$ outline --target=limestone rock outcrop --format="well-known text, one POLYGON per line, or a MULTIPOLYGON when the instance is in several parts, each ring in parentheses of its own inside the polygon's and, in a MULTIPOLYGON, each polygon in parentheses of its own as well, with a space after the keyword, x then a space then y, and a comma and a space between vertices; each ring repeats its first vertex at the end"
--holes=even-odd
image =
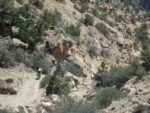
POLYGON ((11 78, 6 78, 8 79, 0 79, 0 94, 16 94, 18 90, 18 85, 17 81, 11 78))

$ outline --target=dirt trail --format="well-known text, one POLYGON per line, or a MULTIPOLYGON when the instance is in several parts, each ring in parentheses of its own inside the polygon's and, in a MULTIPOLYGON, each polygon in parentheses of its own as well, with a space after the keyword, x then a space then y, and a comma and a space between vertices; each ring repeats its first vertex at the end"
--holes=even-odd
POLYGON ((33 105, 38 102, 39 102, 42 97, 42 89, 39 88, 39 84, 41 80, 42 79, 38 80, 35 80, 35 77, 32 77, 32 78, 25 80, 19 91, 17 95, 0 95, 0 104, 3 106, 9 106, 13 107, 21 105, 33 105))

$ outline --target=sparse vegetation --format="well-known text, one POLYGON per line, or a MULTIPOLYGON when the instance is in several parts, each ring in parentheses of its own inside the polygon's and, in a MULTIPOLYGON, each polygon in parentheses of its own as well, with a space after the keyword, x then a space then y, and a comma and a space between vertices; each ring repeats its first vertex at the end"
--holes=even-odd
POLYGON ((102 13, 99 15, 99 19, 105 21, 107 20, 107 14, 106 13, 102 13))
POLYGON ((42 80, 40 83, 40 87, 43 88, 47 86, 50 80, 50 76, 48 75, 46 75, 42 80))
POLYGON ((147 113, 148 113, 148 112, 150 109, 150 107, 147 106, 142 104, 138 104, 138 105, 135 109, 133 113, 145 113, 143 112, 147 113))
POLYGON ((92 26, 94 22, 94 18, 90 15, 88 14, 85 15, 84 24, 87 26, 92 26))
POLYGON ((143 52, 142 50, 142 54, 141 58, 143 61, 142 65, 144 66, 147 71, 149 71, 150 69, 150 51, 148 50, 144 50, 143 52))
POLYGON ((146 24, 142 24, 140 27, 135 29, 135 35, 140 42, 142 42, 143 49, 147 49, 149 46, 150 45, 146 42, 149 42, 148 35, 148 28, 146 24))
MULTIPOLYGON (((54 113, 96 113, 97 107, 96 108, 96 104, 92 103, 88 103, 83 101, 76 102, 73 100, 69 98, 70 99, 65 99, 61 101, 57 106, 56 104, 56 109, 55 109, 49 112, 54 113)), ((99 113, 101 113, 100 111, 99 113)))
POLYGON ((109 36, 109 30, 104 23, 98 23, 97 22, 96 27, 104 36, 109 36))
POLYGON ((117 15, 119 16, 115 16, 115 21, 120 23, 121 21, 122 23, 123 17, 122 15, 117 15))
POLYGON ((108 88, 105 88, 98 92, 96 96, 96 100, 97 100, 100 107, 103 108, 104 108, 110 105, 113 100, 117 100, 122 98, 125 97, 125 94, 122 92, 114 88, 110 88, 112 87, 108 88))
POLYGON ((67 27, 66 28, 66 33, 70 34, 70 35, 79 37, 80 35, 80 29, 72 24, 73 25, 71 25, 67 27))
POLYGON ((81 13, 87 12, 89 8, 88 3, 82 3, 81 6, 81 13))
POLYGON ((135 29, 136 36, 135 34, 135 36, 141 41, 143 41, 148 38, 148 36, 147 25, 146 24, 142 24, 140 27, 135 29))
POLYGON ((109 87, 114 85, 118 88, 121 88, 124 84, 124 83, 130 79, 135 76, 139 77, 139 78, 147 74, 147 73, 140 63, 139 62, 139 58, 138 60, 137 58, 133 60, 130 64, 130 66, 124 67, 117 67, 113 68, 109 71, 101 72, 103 73, 99 73, 95 76, 97 76, 96 78, 98 81, 97 86, 102 86, 107 87, 107 86, 109 87))
POLYGON ((98 8, 92 8, 92 13, 95 17, 99 17, 100 15, 97 9, 98 8))
POLYGON ((127 34, 131 36, 131 31, 129 27, 126 31, 127 34))
POLYGON ((101 52, 102 56, 108 58, 112 57, 111 56, 110 50, 106 48, 103 48, 101 52))
POLYGON ((77 40, 76 44, 78 45, 76 46, 81 46, 81 44, 82 44, 80 40, 77 40))
POLYGON ((91 46, 90 48, 89 46, 88 53, 91 54, 92 56, 96 56, 97 54, 97 47, 95 46, 91 46))

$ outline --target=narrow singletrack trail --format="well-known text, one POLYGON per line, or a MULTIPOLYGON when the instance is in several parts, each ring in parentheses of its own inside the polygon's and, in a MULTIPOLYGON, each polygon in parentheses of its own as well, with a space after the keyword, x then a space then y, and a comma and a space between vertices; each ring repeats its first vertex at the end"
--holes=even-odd
POLYGON ((32 77, 32 78, 25 80, 22 86, 18 92, 17 95, 0 95, 0 104, 6 106, 10 106, 14 107, 12 106, 27 105, 34 105, 34 103, 38 102, 42 96, 42 92, 40 88, 39 87, 39 86, 41 79, 40 80, 36 80, 36 79, 32 77))

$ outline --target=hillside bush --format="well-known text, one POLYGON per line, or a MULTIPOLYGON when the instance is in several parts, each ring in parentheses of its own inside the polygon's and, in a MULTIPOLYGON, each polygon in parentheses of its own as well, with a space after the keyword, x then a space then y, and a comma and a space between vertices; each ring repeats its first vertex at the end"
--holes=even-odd
POLYGON ((106 13, 102 13, 99 15, 99 19, 105 21, 107 20, 107 14, 106 13))
MULTIPOLYGON (((18 14, 27 19, 31 17, 31 6, 29 4, 25 4, 21 7, 20 7, 17 9, 18 13, 18 14)), ((21 24, 21 23, 20 22, 20 24, 21 24)))
POLYGON ((146 24, 142 24, 140 27, 135 29, 135 35, 139 41, 140 40, 142 42, 146 39, 148 38, 148 29, 146 24))
POLYGON ((109 25, 113 27, 118 26, 118 23, 113 20, 106 19, 105 22, 109 24, 109 25))
POLYGON ((143 24, 139 27, 135 29, 135 35, 138 41, 140 41, 142 44, 142 48, 145 49, 149 49, 150 46, 149 45, 150 39, 148 37, 148 28, 146 24, 145 23, 143 24))
POLYGON ((81 6, 81 13, 87 12, 89 8, 88 4, 86 3, 82 3, 81 6))
POLYGON ((90 15, 88 14, 85 15, 84 24, 87 26, 92 26, 94 22, 94 18, 90 15))
POLYGON ((110 58, 111 57, 111 53, 109 49, 106 48, 102 48, 102 49, 101 53, 103 57, 110 58))
POLYGON ((97 54, 97 47, 95 46, 90 46, 88 50, 88 53, 92 55, 92 56, 96 56, 97 54))
POLYGON ((144 66, 147 71, 149 71, 150 69, 150 50, 144 50, 143 52, 142 50, 142 54, 141 58, 143 61, 142 65, 144 66))
POLYGON ((97 22, 96 27, 104 36, 109 36, 109 30, 104 23, 98 23, 97 22))
POLYGON ((39 9, 43 9, 43 0, 29 0, 30 3, 35 6, 39 9))
POLYGON ((116 16, 115 17, 115 21, 120 23, 121 21, 122 23, 123 17, 122 15, 118 15, 116 16))
MULTIPOLYGON (((57 104, 55 109, 49 112, 54 113, 96 113, 97 108, 96 105, 97 104, 84 102, 83 101, 79 101, 77 102, 73 100, 70 98, 69 99, 65 99, 61 100, 61 102, 57 104)), ((100 111, 99 113, 101 113, 100 111)))
POLYGON ((122 92, 114 88, 108 87, 109 88, 105 88, 98 92, 97 91, 96 99, 98 103, 101 108, 104 108, 108 106, 112 103, 112 101, 120 99, 126 96, 125 95, 123 92, 122 92))
POLYGON ((131 32, 130 28, 127 28, 126 33, 131 36, 132 33, 131 32))
POLYGON ((84 3, 89 3, 91 1, 89 0, 81 0, 79 1, 83 4, 84 3))
POLYGON ((69 83, 67 79, 64 78, 64 72, 59 64, 56 68, 56 69, 53 75, 50 76, 50 79, 48 85, 46 89, 46 95, 52 94, 56 94, 63 95, 61 94, 67 95, 70 91, 69 83))
MULTIPOLYGON (((28 44, 30 49, 34 49, 37 43, 41 41, 42 40, 41 37, 42 36, 45 34, 45 30, 46 30, 51 26, 55 26, 57 23, 57 19, 56 15, 49 15, 51 14, 47 11, 49 10, 44 10, 43 12, 37 20, 38 21, 34 21, 34 18, 28 18, 28 16, 26 20, 25 20, 21 18, 17 19, 16 23, 17 27, 21 28, 19 30, 19 34, 18 38, 22 41, 28 44)), ((23 12, 25 13, 20 13, 27 16, 29 13, 26 12, 29 11, 25 9, 25 11, 23 8, 23 12)))
POLYGON ((79 37, 80 35, 80 29, 72 24, 72 25, 66 27, 66 33, 70 34, 70 35, 79 37))
POLYGON ((144 76, 148 73, 145 70, 144 66, 143 68, 142 66, 139 62, 139 59, 133 59, 135 60, 131 61, 130 65, 126 67, 115 67, 110 70, 111 71, 107 71, 100 73, 99 73, 95 75, 97 77, 95 77, 97 81, 98 81, 97 86, 110 87, 115 85, 117 88, 121 88, 126 82, 127 81, 133 77, 136 76, 140 78, 143 76, 144 76))
POLYGON ((48 75, 46 75, 46 77, 45 75, 40 83, 40 87, 43 88, 47 86, 50 80, 50 76, 48 75))
POLYGON ((95 17, 99 17, 100 15, 97 9, 98 8, 92 8, 92 13, 95 17))

